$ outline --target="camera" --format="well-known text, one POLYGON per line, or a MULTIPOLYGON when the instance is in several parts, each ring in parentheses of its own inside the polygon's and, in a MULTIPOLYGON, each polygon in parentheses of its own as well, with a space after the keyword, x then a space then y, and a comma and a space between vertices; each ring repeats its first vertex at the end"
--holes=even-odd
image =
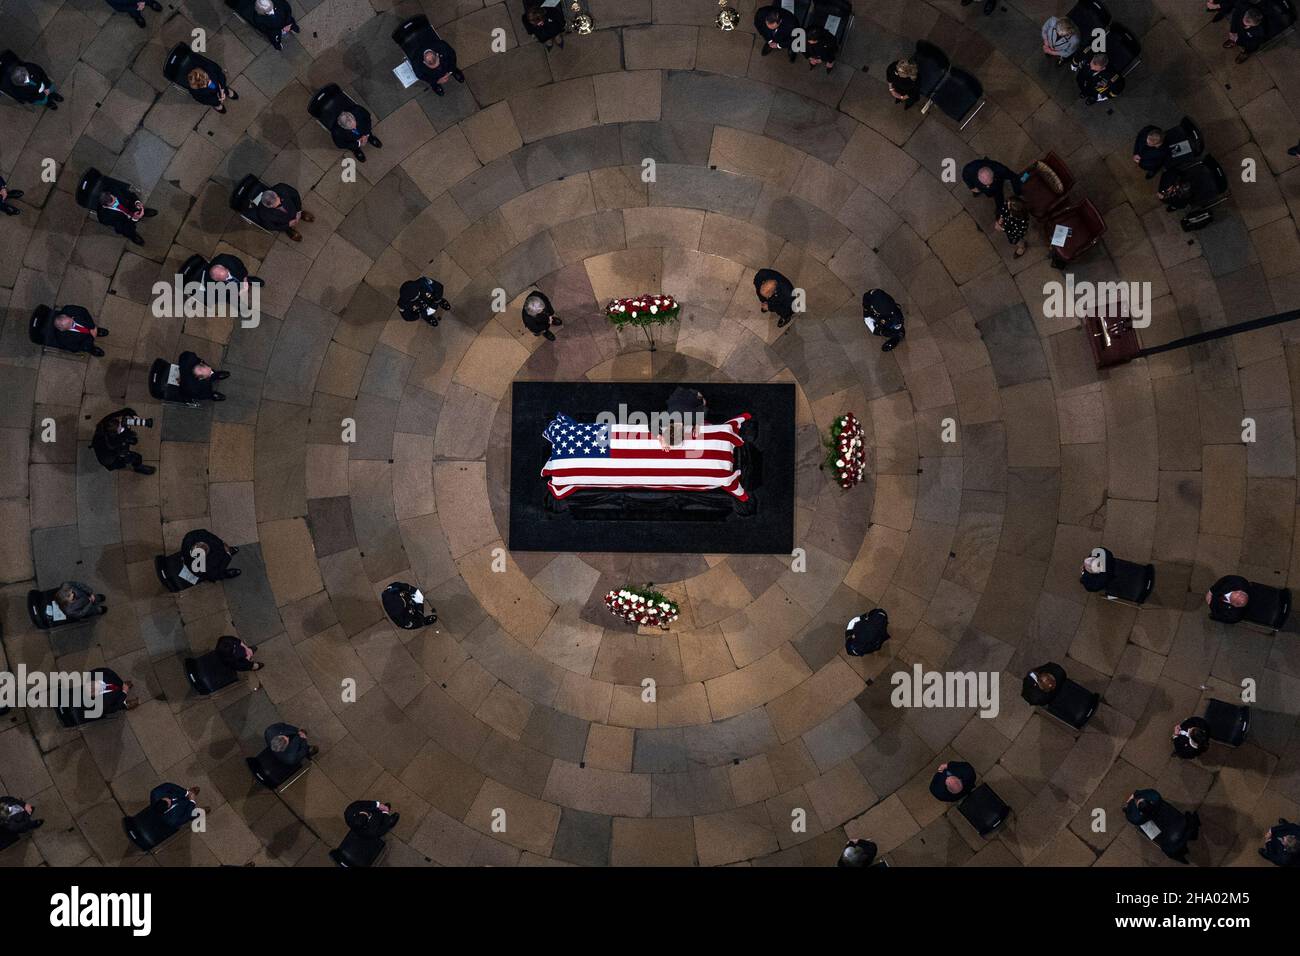
POLYGON ((134 427, 138 427, 153 428, 153 419, 134 416, 126 416, 122 421, 124 426, 129 428, 134 427))

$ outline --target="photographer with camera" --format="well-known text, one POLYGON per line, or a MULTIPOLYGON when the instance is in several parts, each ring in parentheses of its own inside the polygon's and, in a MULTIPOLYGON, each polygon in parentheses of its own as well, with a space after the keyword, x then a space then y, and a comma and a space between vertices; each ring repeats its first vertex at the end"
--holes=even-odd
POLYGON ((111 471, 130 467, 137 473, 148 475, 155 473, 154 466, 144 464, 142 456, 131 448, 139 442, 134 427, 152 428, 154 419, 139 417, 132 408, 123 408, 107 416, 98 423, 91 443, 97 459, 104 468, 111 471))

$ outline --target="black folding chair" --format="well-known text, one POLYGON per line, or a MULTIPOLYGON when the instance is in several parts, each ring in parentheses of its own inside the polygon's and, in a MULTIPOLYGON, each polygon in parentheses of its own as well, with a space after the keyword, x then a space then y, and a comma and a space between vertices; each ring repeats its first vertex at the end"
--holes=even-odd
POLYGON ((997 830, 1010 814, 1010 807, 986 784, 981 784, 967 797, 959 803, 958 809, 961 814, 975 829, 980 836, 985 837, 997 830))
POLYGON ((1245 705, 1236 705, 1216 699, 1212 699, 1207 702, 1203 717, 1209 725, 1209 733, 1212 740, 1234 747, 1240 746, 1245 741, 1250 722, 1251 708, 1245 705))
POLYGON ((1155 574, 1154 564, 1143 564, 1113 558, 1114 572, 1110 584, 1106 587, 1105 596, 1109 600, 1141 608, 1154 588, 1155 574))
POLYGON ((48 631, 91 624, 108 610, 101 605, 97 614, 79 618, 71 618, 64 615, 57 605, 56 598, 59 588, 32 589, 27 592, 26 603, 30 621, 36 629, 48 631))
POLYGON ((982 85, 978 79, 968 72, 957 67, 950 67, 946 75, 923 109, 923 113, 927 112, 931 105, 936 105, 951 119, 959 124, 959 129, 964 130, 981 110, 985 104, 982 85))
POLYGON ((164 359, 159 358, 152 363, 149 374, 148 387, 150 395, 159 402, 193 408, 199 408, 199 402, 186 398, 181 392, 179 384, 180 376, 179 366, 164 359))
POLYGON ((951 65, 948 56, 939 48, 925 40, 918 40, 915 45, 914 59, 918 68, 918 95, 927 98, 932 96, 947 76, 951 65))
POLYGON ((265 748, 255 757, 246 758, 246 764, 257 781, 276 793, 281 794, 306 773, 311 767, 310 757, 295 767, 290 767, 279 760, 269 748, 265 748))
POLYGON ((257 202, 262 192, 270 188, 255 175, 250 173, 240 180, 232 194, 230 202, 230 207, 239 214, 244 221, 265 233, 274 234, 267 229, 251 217, 251 210, 257 202))
POLYGON ((1050 715, 1077 730, 1081 730, 1094 713, 1101 700, 1101 695, 1088 690, 1081 685, 1067 678, 1062 683, 1053 699, 1044 709, 1050 715))
POLYGON ((185 658, 184 665, 187 680, 196 693, 202 696, 209 696, 238 683, 238 673, 226 665, 214 650, 195 658, 185 658))
POLYGON ((1165 141, 1170 153, 1169 165, 1175 168, 1179 168, 1191 165, 1198 161, 1205 151, 1205 140, 1200 128, 1190 117, 1184 116, 1178 125, 1166 131, 1165 141))
POLYGON ((1141 42, 1127 27, 1115 21, 1111 26, 1107 34, 1107 53, 1111 68, 1123 76, 1128 76, 1141 62, 1141 42))
POLYGON ((128 839, 144 852, 154 853, 174 837, 181 829, 168 823, 163 813, 151 806, 132 816, 126 816, 122 818, 123 829, 128 839))
POLYGON ((1286 588, 1280 588, 1249 581, 1248 592, 1249 598, 1246 608, 1246 617, 1242 623, 1269 633, 1274 633, 1284 626, 1289 616, 1291 604, 1291 592, 1286 588))
POLYGON ((848 0, 813 0, 807 16, 807 28, 810 32, 816 29, 826 29, 834 38, 839 49, 844 49, 855 21, 852 5, 848 0))
POLYGON ((337 849, 329 851, 329 856, 340 868, 367 868, 376 864, 386 849, 385 841, 381 838, 366 837, 350 831, 337 849))

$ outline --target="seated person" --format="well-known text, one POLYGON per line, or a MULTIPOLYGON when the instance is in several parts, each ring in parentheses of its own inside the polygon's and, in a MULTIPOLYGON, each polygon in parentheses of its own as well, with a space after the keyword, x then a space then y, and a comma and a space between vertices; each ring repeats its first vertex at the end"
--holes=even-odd
POLYGON ((106 600, 104 595, 95 593, 89 586, 77 581, 66 581, 59 586, 55 595, 55 603, 68 620, 81 620, 107 613, 106 600))
POLYGON ((816 28, 807 32, 804 55, 808 60, 811 70, 824 63, 827 74, 833 70, 838 52, 838 43, 834 35, 824 28, 816 28))
POLYGON ((150 805, 160 813, 167 824, 178 830, 189 824, 197 808, 195 799, 201 788, 195 787, 187 789, 171 782, 164 782, 153 788, 150 794, 150 805))
POLYGON ((773 313, 779 316, 778 327, 786 326, 793 318, 794 310, 793 300, 795 288, 792 282, 785 276, 773 269, 766 268, 756 271, 753 281, 757 297, 760 302, 760 311, 773 313))
POLYGON ((1103 53, 1096 53, 1087 62, 1080 66, 1076 77, 1081 99, 1087 104, 1100 103, 1119 96, 1125 88, 1125 80, 1121 74, 1110 67, 1109 57, 1103 53))
POLYGON ((1238 623, 1246 617, 1246 608, 1249 602, 1249 583, 1245 578, 1238 575, 1226 575, 1217 580, 1206 594, 1206 602, 1209 607, 1209 616, 1213 620, 1229 624, 1238 623))
POLYGON ((394 624, 404 629, 415 629, 436 623, 438 619, 434 609, 428 605, 422 592, 412 585, 402 582, 393 582, 381 593, 381 603, 386 613, 394 624))
POLYGON ((1111 583, 1114 577, 1114 556, 1108 549, 1100 549, 1101 554, 1090 554, 1083 562, 1080 580, 1085 589, 1091 593, 1105 590, 1111 583))
POLYGON ((152 428, 152 419, 139 418, 134 410, 128 407, 120 409, 103 418, 97 425, 92 441, 92 448, 100 464, 106 469, 112 471, 130 467, 137 473, 147 475, 155 473, 155 467, 143 464, 143 457, 132 449, 139 441, 133 426, 137 424, 152 428))
POLYGON ((215 650, 221 661, 230 669, 238 672, 261 670, 265 665, 261 662, 253 662, 253 657, 257 649, 256 645, 249 645, 237 637, 230 635, 224 635, 218 639, 215 650))
POLYGON ((1191 204, 1194 198, 1194 188, 1187 170, 1183 169, 1168 168, 1162 173, 1157 192, 1157 197, 1165 203, 1167 211, 1178 211, 1185 208, 1191 204))
POLYGON ((43 825, 44 819, 33 818, 34 808, 32 804, 9 795, 0 796, 0 828, 14 835, 36 829, 43 825))
POLYGON ((1300 866, 1300 824, 1292 823, 1284 818, 1279 818, 1278 823, 1265 832, 1265 846, 1258 851, 1262 857, 1279 866, 1300 866))
POLYGON ((1163 801, 1159 792, 1153 789, 1143 789, 1132 792, 1124 807, 1125 818, 1132 824, 1139 827, 1152 819, 1161 807, 1163 801))
POLYGON ((1041 30, 1043 54, 1053 60, 1058 66, 1075 55, 1081 44, 1078 27, 1067 17, 1051 16, 1045 21, 1041 30))
POLYGON ((385 802, 370 800, 358 800, 349 804, 344 813, 344 819, 350 830, 362 837, 373 839, 381 838, 398 824, 401 815, 391 809, 391 805, 385 802))
POLYGON ((296 189, 286 183, 280 183, 263 191, 254 205, 248 212, 249 218, 269 231, 284 231, 293 242, 301 241, 301 235, 295 228, 300 220, 309 223, 314 221, 314 215, 303 208, 300 195, 296 189))
POLYGON ((7 187, 5 179, 0 175, 0 211, 9 216, 19 215, 21 211, 11 204, 11 200, 16 200, 22 198, 24 191, 20 189, 12 189, 7 187))
POLYGON ((1209 724, 1203 717, 1192 716, 1174 725, 1172 736, 1173 754, 1183 759, 1193 759, 1203 755, 1209 747, 1210 741, 1209 724))
POLYGON ((877 854, 878 849, 876 844, 871 841, 861 839, 848 842, 842 851, 837 863, 837 867, 867 867, 871 866, 877 854))
POLYGON ((182 560, 191 573, 201 581, 214 581, 238 577, 242 572, 238 569, 230 568, 229 565, 234 555, 238 553, 238 548, 227 546, 223 540, 206 529, 193 529, 184 536, 181 547, 182 560))
POLYGON ((452 307, 444 296, 444 286, 436 280, 426 277, 403 282, 400 288, 398 306, 403 320, 410 322, 422 320, 435 327, 440 323, 439 311, 451 311, 452 307))
POLYGON ((182 395, 188 400, 202 400, 225 401, 224 394, 213 389, 213 383, 230 377, 228 372, 215 370, 192 351, 182 352, 177 364, 180 370, 179 388, 182 395))
POLYGON ((865 615, 856 616, 847 623, 845 637, 846 652, 851 656, 863 656, 878 651, 890 637, 887 630, 888 620, 887 614, 882 608, 874 608, 865 615))
POLYGON ((886 72, 887 85, 896 105, 902 105, 906 111, 912 107, 918 99, 919 87, 919 68, 915 61, 909 57, 903 57, 889 65, 886 72))
POLYGON ((439 96, 445 95, 444 85, 450 77, 461 83, 465 82, 463 73, 457 68, 455 50, 442 39, 435 38, 430 40, 417 61, 412 64, 417 76, 429 84, 431 89, 439 96))
POLYGON ((361 147, 368 145, 376 149, 382 148, 382 142, 374 135, 371 117, 368 111, 358 105, 353 105, 349 110, 340 111, 330 131, 332 140, 337 147, 352 151, 358 161, 365 162, 366 158, 361 147))
POLYGON ((564 49, 564 35, 566 28, 564 13, 558 6, 546 7, 531 5, 522 15, 523 25, 527 33, 543 44, 549 50, 557 43, 560 48, 564 49))
POLYGON ((130 681, 124 681, 114 670, 103 668, 94 670, 87 690, 89 698, 102 698, 102 717, 120 711, 133 709, 139 704, 139 700, 127 700, 133 685, 130 681))
POLYGON ((226 99, 237 100, 239 95, 228 87, 226 76, 219 65, 207 59, 193 56, 193 64, 185 77, 185 85, 191 96, 198 103, 213 107, 216 112, 223 114, 227 112, 225 104, 226 99))
POLYGON ((522 308, 523 325, 535 336, 541 335, 551 342, 557 338, 550 328, 562 326, 563 322, 555 313, 549 299, 539 290, 534 289, 527 295, 522 308))
POLYGON ((1170 150, 1163 131, 1158 126, 1148 125, 1139 131, 1135 140, 1133 155, 1133 160, 1146 174, 1147 179, 1153 179, 1170 160, 1170 150))
POLYGON ((308 744, 308 736, 306 731, 284 722, 271 724, 264 732, 264 738, 267 746, 277 760, 287 766, 295 769, 306 760, 315 756, 318 752, 318 747, 308 744))
POLYGON ((71 352, 87 352, 97 357, 102 357, 105 353, 103 349, 97 346, 95 339, 109 335, 108 329, 97 326, 89 311, 83 307, 75 305, 67 305, 55 309, 46 327, 45 340, 49 346, 71 352))
POLYGON ((1223 44, 1224 50, 1236 47, 1241 49, 1234 61, 1239 64, 1244 62, 1268 40, 1268 33, 1263 12, 1257 5, 1238 4, 1231 16, 1229 33, 1223 44))
POLYGON ((249 295, 251 284, 263 284, 263 280, 256 276, 251 276, 242 260, 230 254, 220 254, 210 261, 203 274, 203 283, 227 283, 238 285, 241 297, 249 295))
POLYGON ((797 54, 792 50, 794 31, 799 25, 795 15, 781 6, 773 4, 757 9, 754 18, 754 27, 762 42, 761 55, 766 56, 774 49, 790 50, 789 56, 790 62, 794 62, 797 54))
POLYGON ((879 289, 873 289, 864 293, 862 301, 864 323, 873 335, 887 338, 881 348, 882 352, 893 351, 906 335, 904 317, 901 308, 889 293, 879 289))
POLYGON ((965 762, 954 761, 941 764, 931 781, 930 792, 935 798, 944 802, 957 802, 964 798, 974 788, 976 781, 976 774, 973 766, 965 762))
POLYGON ((255 0, 252 11, 251 25, 265 36, 276 50, 282 49, 283 38, 291 32, 299 34, 300 28, 293 16, 292 10, 288 0, 255 0))
POLYGON ((53 82, 43 68, 34 63, 20 61, 13 64, 0 79, 0 90, 20 103, 42 106, 57 111, 57 104, 65 99, 56 90, 53 82))
POLYGON ((144 240, 137 232, 137 225, 142 219, 157 216, 157 210, 145 207, 142 201, 129 191, 121 186, 111 183, 101 190, 96 214, 99 222, 112 228, 118 234, 127 238, 136 245, 145 245, 144 240))
POLYGON ((1065 670, 1059 665, 1053 662, 1048 662, 1031 670, 1025 677, 1022 684, 1022 698, 1032 706, 1048 706, 1059 693, 1067 678, 1065 670))

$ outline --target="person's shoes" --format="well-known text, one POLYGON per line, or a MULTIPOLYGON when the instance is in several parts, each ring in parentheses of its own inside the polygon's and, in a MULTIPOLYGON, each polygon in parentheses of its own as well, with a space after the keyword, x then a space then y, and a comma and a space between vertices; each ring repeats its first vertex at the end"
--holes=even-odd
POLYGON ((223 106, 214 107, 214 111, 218 113, 223 115, 227 113, 227 109, 223 106))
POLYGON ((453 311, 453 308, 449 301, 444 298, 439 302, 439 308, 444 311, 453 311))
POLYGON ((129 237, 132 243, 138 246, 145 246, 145 240, 137 234, 136 234, 129 237))
POLYGON ((286 229, 286 234, 291 241, 298 242, 302 242, 302 236, 298 231, 292 228, 286 229))
POLYGON ((1222 46, 1223 49, 1231 49, 1236 45, 1235 42, 1230 39, 1223 41, 1222 46))
POLYGON ((34 829, 40 828, 46 822, 42 819, 37 819, 32 821, 29 828, 34 829))
POLYGON ((3 211, 7 215, 11 216, 20 214, 20 210, 10 205, 5 204, 0 206, 0 211, 3 211))
POLYGON ((400 819, 400 813, 396 812, 391 813, 390 828, 395 827, 398 823, 400 819))
POLYGON ((319 752, 319 747, 314 745, 309 746, 308 753, 308 758, 310 759, 315 757, 319 752))
POLYGON ((557 316, 553 316, 552 321, 553 325, 558 326, 563 326, 563 320, 557 316))
POLYGON ((906 100, 904 106, 904 110, 910 110, 914 106, 917 101, 915 97, 906 100))
POLYGON ((786 316, 778 319, 777 326, 779 328, 786 326, 792 320, 792 316, 786 316))
MULTIPOLYGON (((1292 147, 1287 150, 1288 155, 1295 157, 1300 157, 1300 144, 1295 145, 1297 146, 1292 147)), ((10 196, 14 197, 14 192, 10 191, 10 196)))
POLYGON ((458 82, 463 84, 465 81, 465 77, 463 71, 457 70, 452 73, 453 78, 458 82))
POLYGON ((212 376, 214 380, 224 380, 230 377, 230 373, 227 371, 215 371, 212 376))
POLYGON ((157 469, 153 466, 141 464, 134 466, 133 470, 137 473, 144 475, 153 475, 157 469))
POLYGON ((64 102, 64 97, 56 91, 51 91, 49 95, 51 99, 57 102, 64 102))
POLYGON ((772 49, 764 40, 761 51, 761 56, 765 57, 769 55, 772 49))
POLYGON ((102 357, 105 355, 105 351, 101 348, 97 347, 92 347, 90 350, 90 354, 96 357, 102 357))
POLYGON ((156 0, 145 0, 148 6, 155 11, 160 12, 163 10, 162 4, 156 0))
POLYGON ((220 402, 225 401, 225 397, 223 393, 217 392, 213 392, 211 398, 212 401, 216 402, 220 402))
POLYGON ((133 710, 139 706, 139 700, 134 699, 125 701, 125 710, 133 710))
POLYGON ((292 25, 291 29, 293 33, 297 34, 301 32, 300 27, 296 21, 292 25))
POLYGON ((893 350, 898 343, 892 341, 888 341, 882 345, 881 350, 883 352, 889 352, 893 350))
POLYGON ((57 111, 58 107, 54 101, 47 101, 46 108, 53 111, 57 111))
POLYGON ((435 94, 439 96, 446 96, 445 91, 440 84, 433 84, 432 88, 435 94))
POLYGON ((231 568, 224 571, 224 578, 228 579, 238 577, 242 574, 241 569, 231 568))
POLYGON ((314 214, 304 209, 301 213, 302 219, 304 222, 311 223, 315 221, 316 216, 315 218, 314 214))
POLYGON ((265 664, 261 662, 254 662, 251 667, 251 671, 257 671, 263 669, 265 666, 265 664))
POLYGON ((227 549, 232 556, 239 553, 239 548, 236 546, 231 546, 227 549))
POLYGON ((1241 51, 1235 59, 1235 63, 1240 64, 1245 62, 1249 58, 1251 54, 1246 51, 1241 51))
POLYGON ((137 26, 141 28, 146 28, 147 25, 145 20, 142 15, 137 14, 133 18, 137 26))
POLYGON ((231 89, 227 88, 226 92, 229 99, 234 100, 238 100, 239 96, 236 92, 231 89))
POLYGON ((382 149, 383 145, 381 141, 375 136, 371 135, 367 145, 369 145, 376 149, 382 149))
POLYGON ((158 210, 150 208, 145 208, 143 214, 143 218, 152 218, 158 216, 158 210))
POLYGON ((282 41, 277 33, 277 36, 270 41, 274 49, 278 51, 282 51, 282 41))
POLYGON ((96 332, 98 337, 107 337, 110 333, 108 329, 103 327, 97 327, 96 332))
POLYGON ((363 151, 359 149, 353 151, 354 156, 358 162, 366 162, 366 158, 363 151))
POLYGON ((18 189, 10 189, 8 192, 8 199, 21 199, 24 195, 24 190, 18 189))
POLYGON ((542 333, 543 337, 550 341, 556 341, 556 336, 551 331, 547 330, 542 333))
POLYGON ((983 10, 985 15, 990 15, 995 12, 997 5, 997 0, 986 0, 983 10))

